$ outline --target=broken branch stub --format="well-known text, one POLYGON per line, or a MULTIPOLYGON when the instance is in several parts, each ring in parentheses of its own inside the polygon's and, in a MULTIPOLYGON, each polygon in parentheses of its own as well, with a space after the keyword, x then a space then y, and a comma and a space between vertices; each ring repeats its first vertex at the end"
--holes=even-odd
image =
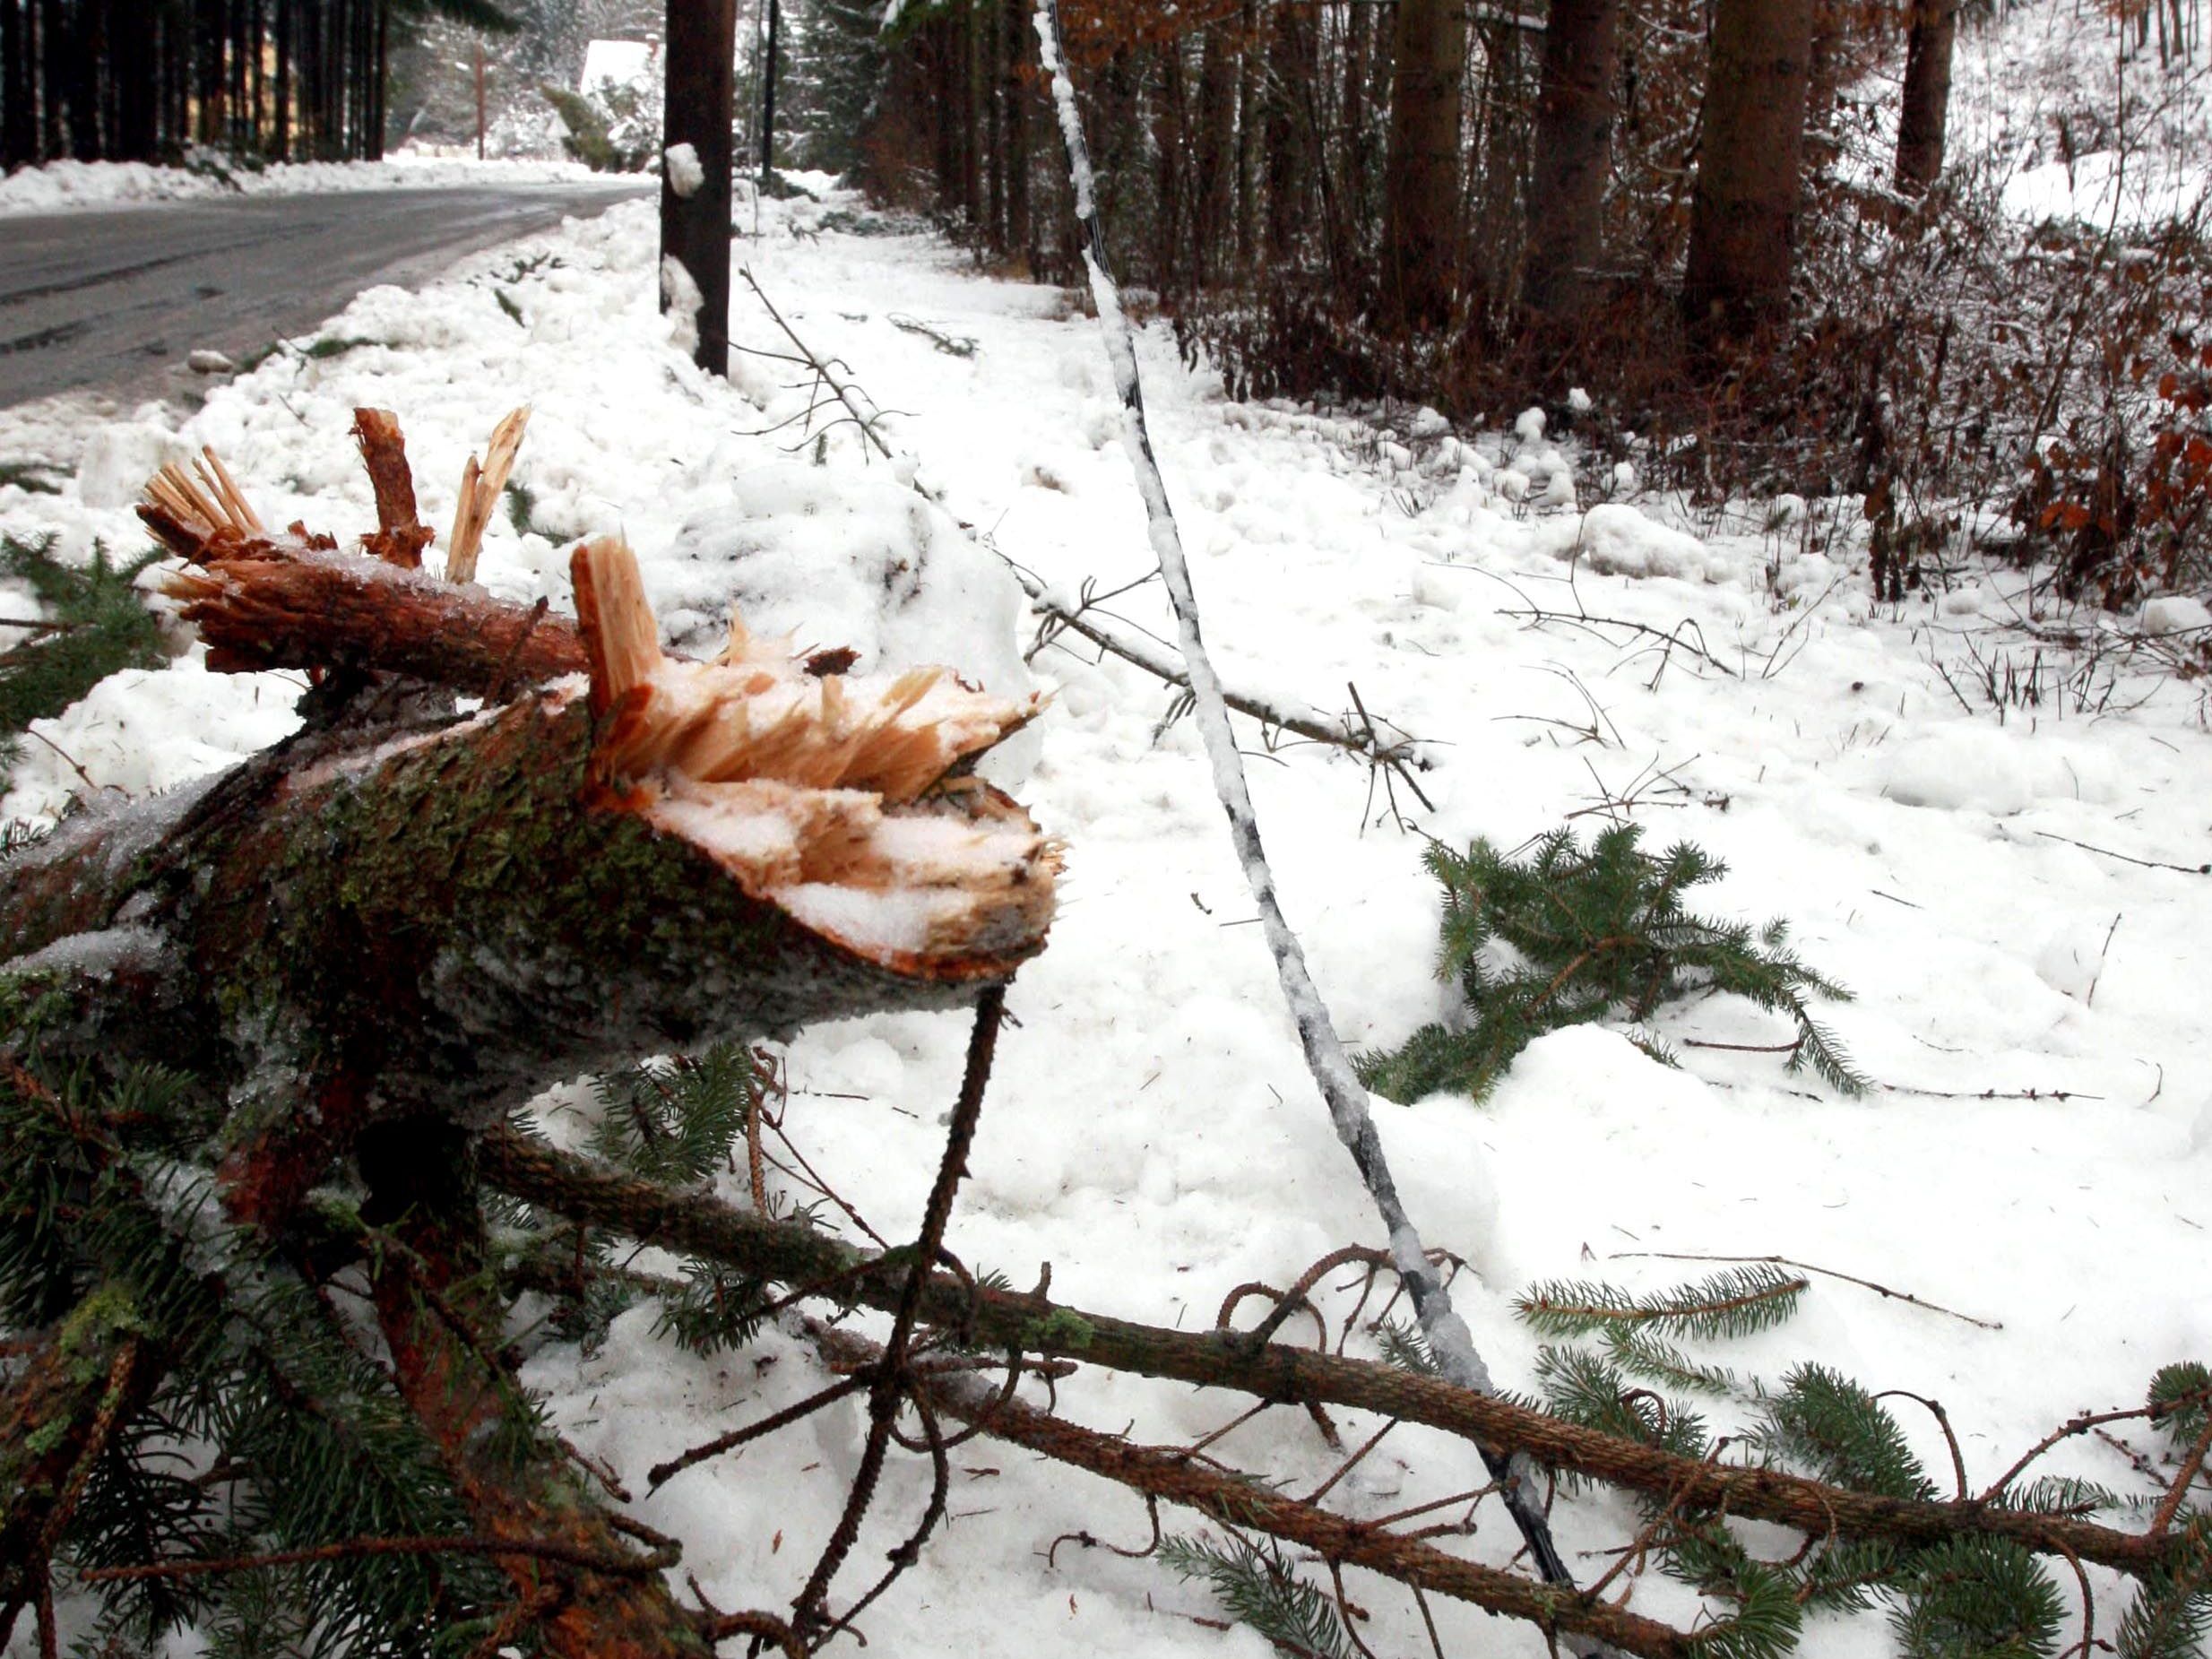
POLYGON ((406 456, 403 436, 395 415, 385 410, 356 409, 353 431, 372 484, 379 522, 378 530, 363 536, 363 545, 377 558, 404 569, 419 568, 423 550, 434 538, 434 531, 419 522, 411 471, 406 456))
POLYGON ((1041 698, 1006 699, 971 690, 941 669, 864 676, 812 675, 780 651, 760 647, 734 621, 730 646, 712 663, 664 657, 633 554, 618 539, 604 539, 578 548, 571 566, 601 729, 592 766, 605 795, 656 828, 704 848, 741 886, 847 946, 920 972, 933 962, 1027 954, 1050 921, 1059 853, 1013 801, 962 773, 1037 714, 1041 698))

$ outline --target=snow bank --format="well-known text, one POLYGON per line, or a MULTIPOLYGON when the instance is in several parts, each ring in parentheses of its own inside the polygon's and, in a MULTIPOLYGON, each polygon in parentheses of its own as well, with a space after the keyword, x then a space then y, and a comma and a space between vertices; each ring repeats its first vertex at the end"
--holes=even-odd
POLYGON ((239 195, 290 195, 377 189, 488 186, 585 182, 594 177, 582 163, 497 161, 419 157, 401 150, 381 162, 272 164, 261 171, 157 167, 139 162, 63 160, 18 170, 0 179, 0 216, 239 195))

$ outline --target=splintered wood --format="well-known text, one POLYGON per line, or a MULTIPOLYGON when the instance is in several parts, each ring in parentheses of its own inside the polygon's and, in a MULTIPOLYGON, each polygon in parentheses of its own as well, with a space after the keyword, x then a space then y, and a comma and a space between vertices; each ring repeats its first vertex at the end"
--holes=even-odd
POLYGON ((417 566, 432 533, 417 521, 413 484, 396 419, 385 410, 358 410, 355 429, 376 496, 380 528, 359 540, 375 558, 360 558, 298 523, 272 535, 212 451, 186 469, 168 466, 146 485, 140 517, 189 566, 166 582, 208 645, 208 667, 221 672, 286 668, 406 678, 504 704, 520 687, 546 687, 531 706, 553 721, 587 698, 590 718, 583 808, 634 817, 713 862, 746 894, 829 943, 900 975, 947 980, 1002 973, 1041 946, 1053 913, 1059 851, 1015 802, 970 775, 978 758, 1037 717, 1042 701, 977 692, 942 668, 853 675, 851 652, 834 650, 795 661, 788 642, 755 641, 734 617, 726 650, 706 663, 666 655, 633 553, 617 538, 581 545, 571 557, 578 620, 496 600, 473 583, 478 550, 523 435, 527 409, 509 414, 464 472, 442 581, 417 566))
POLYGON ((808 674, 784 652, 753 641, 736 620, 728 649, 712 663, 665 657, 631 549, 609 538, 577 549, 571 565, 601 729, 593 766, 609 792, 654 826, 683 836, 714 857, 745 888, 854 949, 923 956, 1002 950, 1019 937, 1040 935, 1050 919, 1059 854, 1017 806, 960 773, 1038 714, 1041 699, 1007 699, 969 689, 942 668, 864 676, 808 674))
POLYGON ((380 527, 362 539, 373 556, 406 570, 419 567, 422 553, 433 540, 435 531, 419 522, 411 471, 406 457, 403 436, 396 417, 388 410, 358 408, 353 430, 374 490, 380 527))
POLYGON ((472 454, 466 464, 457 501, 454 523, 447 541, 446 580, 459 584, 474 581, 482 536, 514 464, 531 412, 527 406, 512 410, 494 429, 482 463, 472 454))

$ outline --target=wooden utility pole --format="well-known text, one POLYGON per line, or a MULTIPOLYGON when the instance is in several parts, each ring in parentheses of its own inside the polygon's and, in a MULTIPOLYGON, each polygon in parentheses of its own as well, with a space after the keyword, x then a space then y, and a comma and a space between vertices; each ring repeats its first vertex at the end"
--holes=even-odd
POLYGON ((677 260, 702 294, 695 360, 704 370, 727 376, 734 91, 735 0, 669 0, 667 10, 664 142, 670 146, 690 143, 704 172, 704 181, 688 195, 679 194, 665 165, 661 199, 661 260, 677 260))
POLYGON ((476 122, 477 159, 483 161, 486 158, 487 104, 485 56, 481 40, 475 44, 473 67, 476 122))
POLYGON ((775 125, 779 39, 780 36, 780 0, 768 0, 766 21, 766 43, 763 66, 763 105, 761 132, 760 182, 765 186, 771 183, 775 125))

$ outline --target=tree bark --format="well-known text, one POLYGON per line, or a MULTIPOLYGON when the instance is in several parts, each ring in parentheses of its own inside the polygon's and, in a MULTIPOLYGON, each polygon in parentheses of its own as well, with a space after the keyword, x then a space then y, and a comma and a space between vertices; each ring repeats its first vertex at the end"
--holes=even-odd
POLYGON ((1240 53, 1231 42, 1240 22, 1234 15, 1216 19, 1204 32, 1199 72, 1197 209, 1193 239, 1193 280, 1201 289, 1211 285, 1233 264, 1236 191, 1236 152, 1234 132, 1240 53))
POLYGON ((778 62, 781 46, 781 0, 768 0, 765 41, 762 63, 763 87, 760 143, 760 184, 769 185, 773 168, 778 81, 778 62))
POLYGON ((1811 0, 1717 0, 1703 123, 1703 144, 1695 190, 1682 304, 1694 327, 1736 333, 1785 309, 1789 300, 1813 21, 1811 0))
POLYGON ((1959 0, 1916 0, 1912 12, 1896 160, 1895 185, 1902 194, 1922 195, 1940 176, 1944 153, 1948 98, 1959 0))
POLYGON ((1564 321, 1583 310, 1593 295, 1592 274, 1600 255, 1617 70, 1617 0, 1553 0, 1545 34, 1534 146, 1534 173, 1529 207, 1529 246, 1522 288, 1522 306, 1538 318, 1564 321))
POLYGON ((106 817, 83 817, 0 867, 0 960, 57 996, 53 1052, 155 1057, 199 1078, 233 1113, 228 1197, 236 1215, 274 1226, 369 1124, 421 1115, 480 1127, 556 1081, 636 1057, 871 1010, 961 1005, 1042 947, 1058 855, 1006 797, 955 776, 1036 710, 920 675, 817 678, 737 637, 721 663, 665 662, 626 548, 595 542, 574 560, 582 626, 571 632, 388 564, 338 557, 329 539, 266 537, 220 463, 208 459, 211 499, 169 468, 151 485, 146 516, 168 545, 208 562, 182 581, 190 605, 262 640, 226 646, 232 657, 324 670, 305 732, 219 779, 106 817), (577 635, 590 671, 465 719, 451 712, 454 689, 497 695, 531 672, 567 668, 577 635), (916 854, 912 820, 955 832, 961 851, 916 854))
POLYGON ((694 360, 700 367, 720 376, 728 373, 735 30, 735 0, 670 0, 667 22, 664 143, 691 143, 704 171, 704 181, 689 197, 678 196, 665 168, 660 212, 661 259, 677 261, 702 295, 694 360))
POLYGON ((500 1331, 506 1309, 484 1268, 481 1212, 465 1144, 444 1124, 395 1129, 364 1145, 360 1157, 373 1213, 388 1216, 399 1248, 375 1252, 370 1288, 396 1387, 433 1444, 480 1535, 531 1548, 554 1545, 621 1569, 598 1572, 528 1554, 497 1557, 521 1602, 550 1603, 538 1629, 547 1653, 566 1659, 713 1659, 713 1646, 670 1594, 661 1571, 618 1535, 567 1463, 546 1446, 526 1459, 514 1454, 515 1385, 484 1334, 500 1331))
POLYGON ((1034 45, 1033 32, 1028 26, 1027 0, 1005 0, 1004 26, 1007 33, 1007 73, 1001 94, 1005 107, 1007 238, 1008 250, 1021 261, 1024 272, 1033 274, 1037 264, 1031 186, 1030 111, 1034 91, 1029 76, 1034 45))
POLYGON ((1390 141, 1386 167, 1381 269, 1385 315, 1395 326, 1420 332, 1448 323, 1456 298, 1460 229, 1459 152, 1467 30, 1466 9, 1456 0, 1401 0, 1398 9, 1390 141))
POLYGON ((116 19, 114 74, 117 118, 116 146, 118 159, 145 161, 154 159, 158 143, 159 98, 156 75, 154 7, 145 0, 117 0, 113 13, 116 19))
POLYGON ((0 168, 10 170, 36 160, 35 80, 27 22, 30 0, 0 0, 0 168))
POLYGON ((1316 69, 1318 32, 1309 8, 1300 0, 1270 0, 1266 9, 1268 37, 1266 86, 1263 98, 1266 190, 1266 246, 1267 256, 1285 275, 1298 257, 1308 212, 1311 177, 1310 135, 1300 103, 1316 69))

